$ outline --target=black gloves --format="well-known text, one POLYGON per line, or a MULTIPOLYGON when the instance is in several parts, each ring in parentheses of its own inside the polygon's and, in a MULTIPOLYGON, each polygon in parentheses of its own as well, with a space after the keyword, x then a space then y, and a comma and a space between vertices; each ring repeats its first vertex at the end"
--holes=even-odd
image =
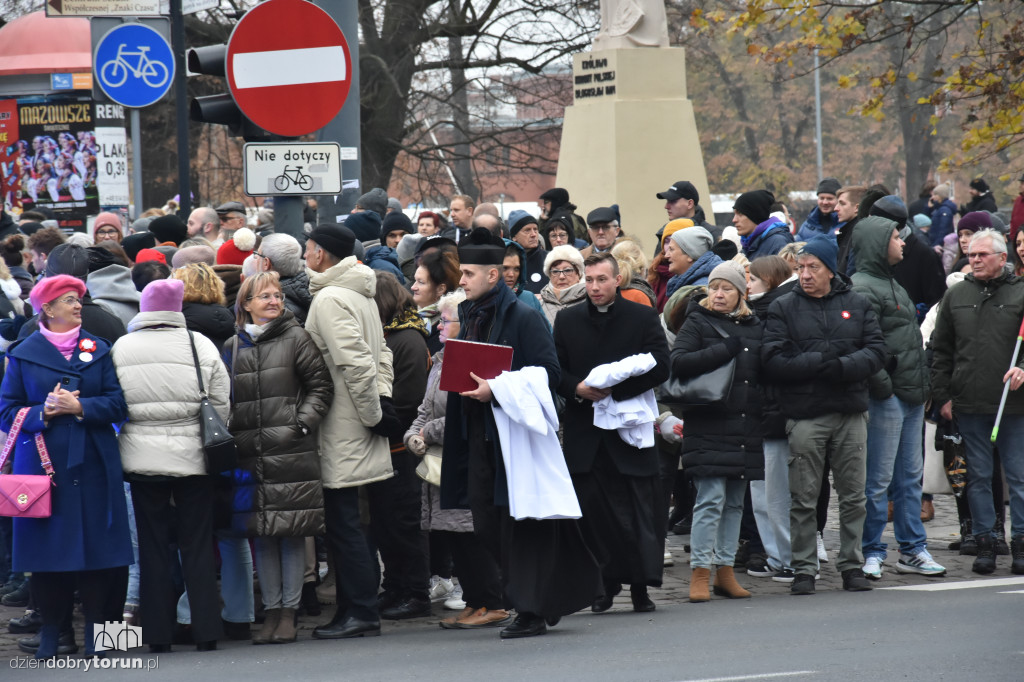
POLYGON ((842 366, 841 361, 836 356, 825 361, 820 371, 821 378, 827 381, 834 382, 838 382, 842 380, 842 366))
POLYGON ((731 336, 724 339, 724 344, 731 356, 736 356, 743 347, 743 340, 740 338, 735 336, 731 336))
POLYGON ((370 427, 370 431, 377 435, 383 436, 392 440, 401 439, 404 435, 404 430, 399 420, 391 398, 380 396, 380 405, 382 413, 382 418, 375 426, 370 427))

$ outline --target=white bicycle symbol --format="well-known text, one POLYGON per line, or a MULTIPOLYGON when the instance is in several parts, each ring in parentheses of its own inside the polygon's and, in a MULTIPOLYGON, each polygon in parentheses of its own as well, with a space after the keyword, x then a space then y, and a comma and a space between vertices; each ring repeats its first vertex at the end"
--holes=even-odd
POLYGON ((127 44, 121 44, 118 48, 116 59, 104 64, 99 74, 102 81, 107 87, 117 88, 123 85, 126 81, 130 72, 134 78, 141 78, 145 84, 154 89, 163 86, 168 80, 170 74, 168 68, 161 62, 151 60, 147 54, 151 46, 138 46, 135 51, 127 50, 127 44), (134 67, 129 58, 133 57, 137 58, 134 67))

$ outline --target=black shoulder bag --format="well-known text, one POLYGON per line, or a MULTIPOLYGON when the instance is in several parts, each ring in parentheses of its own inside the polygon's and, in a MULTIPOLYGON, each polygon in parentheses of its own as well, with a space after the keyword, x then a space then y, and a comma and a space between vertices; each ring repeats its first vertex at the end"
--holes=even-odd
POLYGON ((211 403, 205 390, 200 364, 194 340, 193 332, 189 329, 188 333, 196 370, 200 394, 200 433, 206 460, 207 474, 211 475, 233 470, 237 465, 237 451, 235 442, 233 437, 211 403))
MULTIPOLYGON (((737 362, 735 356, 723 365, 703 374, 685 379, 670 377, 655 390, 656 400, 660 403, 685 407, 721 405, 727 401, 730 393, 737 362)), ((724 338, 728 338, 728 334, 712 321, 708 323, 724 338)))

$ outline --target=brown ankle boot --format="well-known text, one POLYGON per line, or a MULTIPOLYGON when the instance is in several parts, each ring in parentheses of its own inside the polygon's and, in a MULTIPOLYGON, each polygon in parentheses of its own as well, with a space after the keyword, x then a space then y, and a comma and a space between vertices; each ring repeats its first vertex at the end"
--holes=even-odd
POLYGON ((280 613, 279 622, 273 633, 270 641, 273 643, 290 643, 296 640, 297 633, 296 624, 296 609, 292 608, 281 608, 280 613))
POLYGON ((254 645, 268 644, 272 641, 272 637, 280 621, 282 609, 267 609, 265 612, 264 621, 259 632, 251 639, 254 645))
POLYGON ((691 602, 695 603, 702 602, 708 602, 710 599, 709 587, 710 569, 706 568, 694 568, 691 575, 689 597, 691 602))
POLYGON ((736 580, 732 566, 717 566, 716 570, 713 590, 715 595, 724 596, 732 599, 745 598, 749 598, 752 594, 740 586, 736 580))

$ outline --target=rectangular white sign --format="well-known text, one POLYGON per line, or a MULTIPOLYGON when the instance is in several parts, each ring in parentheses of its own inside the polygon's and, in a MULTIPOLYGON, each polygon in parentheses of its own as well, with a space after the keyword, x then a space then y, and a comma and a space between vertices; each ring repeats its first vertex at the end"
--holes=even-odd
POLYGON ((125 127, 97 127, 95 129, 97 147, 99 151, 96 160, 97 178, 96 182, 99 195, 99 206, 128 206, 130 202, 129 195, 128 148, 125 127))
POLYGON ((244 173, 244 191, 247 196, 302 195, 335 194, 341 193, 341 164, 340 145, 334 142, 302 143, 248 143, 244 145, 243 169, 244 173))
POLYGON ((51 17, 90 17, 131 16, 158 16, 162 14, 160 0, 47 0, 44 5, 46 16, 51 17))

